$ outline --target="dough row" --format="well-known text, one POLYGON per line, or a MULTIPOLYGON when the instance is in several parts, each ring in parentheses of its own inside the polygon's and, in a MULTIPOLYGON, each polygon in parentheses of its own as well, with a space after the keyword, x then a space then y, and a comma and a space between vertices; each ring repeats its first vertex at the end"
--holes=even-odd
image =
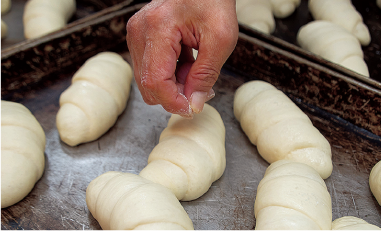
MULTIPOLYGON (((323 180, 329 177, 332 171, 330 144, 314 126, 307 116, 283 93, 270 84, 262 81, 252 81, 242 85, 236 92, 234 100, 234 114, 252 143, 257 146, 259 154, 270 163, 263 179, 258 186, 254 209, 257 222, 256 229, 294 229, 302 227, 306 229, 330 229, 334 227, 346 227, 347 222, 364 228, 367 223, 356 218, 343 218, 332 223, 331 199, 323 180)), ((214 181, 218 180, 224 172, 226 166, 225 149, 225 127, 218 111, 206 103, 203 111, 191 120, 172 114, 167 126, 161 134, 159 142, 149 156, 147 166, 137 175, 113 171, 103 174, 92 181, 86 190, 86 202, 89 210, 104 229, 193 229, 193 224, 178 200, 187 201, 197 199, 207 192, 214 181)), ((121 56, 110 52, 103 52, 91 58, 75 73, 72 84, 62 95, 60 99, 61 108, 57 115, 57 126, 61 138, 65 141, 59 119, 65 119, 61 111, 66 104, 71 105, 67 114, 71 116, 69 122, 76 123, 75 128, 82 128, 83 131, 66 129, 66 133, 87 134, 83 140, 77 141, 73 145, 97 139, 114 124, 119 114, 125 109, 131 84, 131 69, 121 56), (88 115, 103 115, 100 109, 111 106, 113 113, 84 122, 88 115), (81 95, 76 95, 75 84, 79 84, 78 88, 81 95), (70 111, 72 107, 81 110, 81 112, 70 111), (99 104, 103 100, 108 101, 106 106, 99 104), (113 68, 120 71, 112 72, 107 68, 113 68), (76 122, 78 115, 85 117, 76 122), (88 131, 99 131, 90 135, 88 131), (102 98, 93 97, 100 94, 102 98), (91 128, 98 125, 102 128, 91 128), (94 98, 97 102, 90 103, 94 98), (113 86, 111 82, 119 83, 113 86)), ((2 207, 6 207, 18 202, 30 192, 44 171, 45 134, 36 119, 24 106, 14 103, 2 101, 2 135, 2 143, 9 146, 2 145, 2 207), (25 169, 25 174, 15 174, 14 171, 21 172, 19 168, 25 169), (32 158, 32 161, 23 161, 24 158, 32 158)), ((380 171, 373 170, 370 177, 380 176, 380 171)), ((372 191, 377 199, 377 191, 370 182, 372 191)), ((380 179, 370 180, 376 183, 380 179)))
MULTIPOLYGON (((350 0, 308 0, 308 9, 314 20, 302 26, 297 33, 297 44, 304 49, 313 53, 327 60, 340 65, 364 76, 369 77, 369 70, 364 58, 362 47, 370 44, 371 38, 368 27, 364 23, 362 17, 355 8, 350 0)), ((241 23, 266 34, 272 34, 275 29, 275 23, 274 16, 277 18, 284 18, 290 16, 300 4, 300 1, 294 0, 237 0, 236 5, 237 19, 241 23)))

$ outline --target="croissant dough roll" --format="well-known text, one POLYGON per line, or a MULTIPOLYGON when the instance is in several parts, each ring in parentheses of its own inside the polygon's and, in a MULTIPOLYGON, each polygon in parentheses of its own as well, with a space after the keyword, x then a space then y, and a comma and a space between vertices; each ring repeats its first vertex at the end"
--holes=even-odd
POLYGON ((271 34, 275 29, 275 22, 272 11, 272 6, 270 0, 236 0, 236 8, 237 18, 239 22, 247 25, 255 29, 267 34, 271 34))
POLYGON ((41 177, 43 173, 45 165, 45 159, 44 155, 45 147, 45 134, 40 124, 29 110, 21 104, 2 100, 1 103, 1 207, 4 208, 12 205, 18 202, 28 195, 33 188, 35 184, 41 177))
POLYGON ((371 39, 369 31, 367 26, 363 23, 363 19, 361 15, 357 11, 353 5, 352 6, 351 0, 309 0, 308 6, 310 11, 312 15, 315 20, 322 20, 329 21, 342 27, 350 33, 354 35, 360 42, 363 46, 369 45, 371 39))
POLYGON ((300 4, 301 2, 301 0, 271 0, 272 8, 273 13, 275 17, 280 18, 285 18, 291 15, 300 4))
POLYGON ((1 0, 1 14, 5 14, 5 13, 9 12, 10 9, 12 4, 11 0, 1 0))
POLYGON ((132 70, 129 64, 118 54, 111 52, 102 52, 86 61, 82 67, 74 74, 71 86, 62 93, 60 97, 60 108, 58 112, 56 120, 58 131, 62 140, 69 145, 73 146, 98 139, 102 135, 116 122, 118 116, 122 113, 126 106, 130 91, 132 78, 132 70))
POLYGON ((378 202, 381 206, 381 161, 379 161, 372 169, 369 178, 369 183, 371 191, 378 202))
POLYGON ((24 32, 24 36, 28 39, 40 37, 63 28, 65 26, 76 10, 76 0, 28 0, 25 5, 23 16, 24 32))
POLYGON ((277 230, 294 230, 298 229, 303 230, 307 230, 318 229, 327 230, 331 229, 332 217, 331 197, 324 182, 317 172, 312 168, 304 164, 285 160, 280 160, 271 164, 266 171, 264 177, 258 185, 256 198, 254 206, 254 211, 256 219, 256 225, 255 229, 259 230, 264 229, 277 230))
POLYGON ((139 175, 149 180, 163 185, 171 190, 179 200, 189 201, 198 198, 208 191, 212 183, 221 177, 225 169, 226 164, 225 151, 225 128, 222 120, 218 112, 212 106, 205 104, 202 112, 195 115, 192 120, 187 119, 175 114, 172 115, 167 126, 161 134, 159 142, 152 151, 148 159, 148 165, 141 171, 139 175))
POLYGON ((234 104, 234 110, 235 116, 240 123, 243 130, 253 144, 256 145, 259 153, 267 162, 272 163, 278 160, 285 159, 294 161, 304 163, 314 168, 321 176, 324 179, 328 178, 332 172, 331 148, 329 143, 325 138, 313 125, 309 118, 283 93, 270 84, 263 81, 256 80, 248 82, 239 87, 235 93, 234 104))
POLYGON ((193 229, 193 224, 183 207, 172 192, 163 186, 149 181, 137 175, 129 173, 113 172, 114 171, 101 174, 89 184, 86 191, 86 202, 89 210, 93 216, 104 230, 130 230, 135 229, 158 230, 172 230, 193 229))
POLYGON ((1 21, 1 39, 2 39, 8 36, 8 27, 6 23, 2 20, 1 21))
POLYGON ((364 220, 363 219, 351 216, 346 216, 339 218, 335 219, 332 223, 332 230, 379 230, 380 228, 374 225, 370 224, 364 220))
POLYGON ((362 75, 369 77, 369 73, 368 68, 363 58, 363 52, 360 44, 354 36, 341 27, 333 23, 326 21, 313 21, 301 27, 297 35, 297 42, 302 48, 312 52, 328 60, 341 65, 362 75))

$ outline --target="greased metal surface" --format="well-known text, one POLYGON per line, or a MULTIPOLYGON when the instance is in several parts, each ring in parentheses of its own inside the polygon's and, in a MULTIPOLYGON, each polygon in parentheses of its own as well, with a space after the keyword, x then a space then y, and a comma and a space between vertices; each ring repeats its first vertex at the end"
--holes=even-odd
MULTIPOLYGON (((75 147, 69 147, 60 140, 55 124, 55 117, 59 108, 58 104, 59 94, 70 85, 70 72, 47 82, 28 92, 23 92, 24 98, 20 101, 31 110, 46 132, 47 142, 45 153, 46 165, 44 174, 30 194, 18 204, 2 210, 2 229, 100 229, 99 225, 89 212, 85 200, 85 190, 90 181, 106 171, 120 171, 138 174, 146 165, 149 153, 157 143, 161 132, 165 127, 170 115, 159 106, 149 106, 144 103, 134 81, 132 85, 131 95, 126 108, 112 128, 98 140, 75 147)), ((227 165, 223 176, 211 186, 210 190, 197 200, 182 203, 193 222, 195 229, 253 229, 255 225, 254 204, 257 186, 269 164, 258 153, 256 147, 252 145, 241 129, 233 114, 233 99, 236 88, 244 82, 244 77, 224 69, 214 88, 216 95, 209 103, 219 111, 226 127, 226 151, 227 165)), ((334 167, 332 175, 325 181, 332 198, 333 219, 348 215, 360 217, 375 225, 381 226, 381 208, 369 191, 368 178, 371 167, 381 158, 381 145, 376 136, 369 134, 371 138, 367 138, 356 132, 356 127, 352 127, 339 118, 304 104, 297 104, 309 115, 314 124, 331 143, 334 167)), ((129 61, 129 54, 124 52, 124 57, 129 61)))
MULTIPOLYGON (((161 132, 166 125, 170 115, 159 106, 149 106, 144 103, 134 81, 132 85, 131 95, 126 108, 112 128, 96 141, 74 147, 70 147, 60 141, 55 124, 55 117, 59 107, 58 101, 61 93, 70 85, 71 77, 82 62, 74 62, 54 71, 46 78, 42 78, 35 82, 20 81, 26 88, 12 91, 2 80, 2 87, 8 91, 2 91, 2 98, 19 102, 28 107, 40 122, 46 134, 47 142, 45 153, 46 163, 44 174, 30 194, 17 204, 2 210, 2 229, 100 229, 99 225, 89 212, 85 200, 85 190, 90 181, 106 171, 123 171, 137 174, 146 166, 148 155, 157 143, 161 132)), ((381 208, 370 192, 368 181, 369 174, 373 165, 381 160, 381 137, 354 125, 339 117, 322 110, 318 107, 307 104, 305 99, 295 98, 294 91, 285 86, 285 78, 280 79, 272 70, 279 68, 275 73, 282 72, 292 80, 294 71, 284 72, 278 64, 285 63, 281 60, 272 59, 261 71, 253 71, 242 62, 240 66, 236 66, 241 72, 231 71, 231 68, 224 68, 214 88, 216 95, 209 103, 219 111, 226 127, 226 169, 222 177, 212 185, 209 191, 197 200, 182 203, 193 222, 195 229, 251 229, 255 228, 254 205, 257 186, 269 164, 259 155, 255 146, 251 144, 233 115, 233 103, 234 93, 238 86, 251 79, 266 79, 275 81, 301 107, 331 144, 334 167, 332 175, 325 181, 332 199, 333 219, 343 216, 354 216, 359 217, 374 225, 381 227, 381 208)), ((263 48, 267 53, 261 57, 282 57, 263 48)), ((131 63, 129 53, 122 49, 118 51, 131 63)), ((240 59, 240 55, 233 54, 231 64, 240 59)), ((89 28, 100 31, 104 25, 92 27, 89 23, 89 28)), ((115 21, 124 24, 123 20, 115 16, 115 21)), ((327 96, 325 92, 319 95, 324 100, 327 96)), ((328 69, 323 76, 333 74, 328 69)), ((27 73, 25 79, 34 76, 27 73)), ((244 50, 244 44, 237 48, 244 50)), ((280 25, 279 29, 284 29, 285 25, 280 25)), ((262 42, 254 46, 262 46, 262 42)), ((375 24, 372 29, 378 29, 375 24)), ((34 44, 29 44, 32 50, 34 44)), ((355 85, 361 89, 362 85, 355 85)))

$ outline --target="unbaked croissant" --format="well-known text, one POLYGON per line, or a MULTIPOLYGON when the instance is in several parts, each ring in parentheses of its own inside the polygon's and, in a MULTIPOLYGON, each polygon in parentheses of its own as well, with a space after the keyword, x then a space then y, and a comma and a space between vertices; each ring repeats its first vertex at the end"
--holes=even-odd
POLYGON ((270 0, 236 0, 236 10, 238 22, 248 25, 248 26, 267 34, 271 34, 275 29, 275 22, 272 11, 272 6, 270 0))
POLYGON ((130 65, 119 55, 113 52, 102 52, 86 61, 80 69, 73 76, 71 86, 62 93, 60 97, 60 108, 58 112, 56 120, 58 131, 62 140, 69 145, 73 146, 98 139, 102 135, 116 122, 117 118, 124 110, 130 93, 131 83, 133 77, 130 65))
POLYGON ((369 183, 371 191, 378 202, 381 206, 381 161, 379 161, 372 169, 370 173, 369 179, 369 183))
POLYGON ((342 27, 355 36, 359 40, 362 45, 368 45, 371 40, 370 34, 367 26, 363 23, 363 19, 361 15, 357 11, 353 5, 352 6, 351 0, 309 0, 309 4, 308 6, 311 13, 315 20, 322 20, 329 21, 338 25, 342 27))
POLYGON ((301 0, 271 0, 272 7, 272 11, 275 17, 280 18, 285 18, 291 15, 300 4, 301 2, 301 0))
POLYGON ((130 230, 134 229, 155 230, 172 230, 193 229, 193 224, 183 207, 172 192, 163 186, 149 181, 137 175, 129 173, 113 172, 108 172, 99 176, 88 185, 86 192, 86 202, 89 210, 93 216, 104 230, 130 230))
POLYGON ((371 224, 360 218, 355 217, 351 216, 346 216, 335 219, 332 223, 332 230, 379 230, 380 228, 376 226, 371 224))
POLYGON ((166 127, 161 134, 159 142, 149 156, 148 165, 140 172, 139 176, 127 173, 109 172, 98 177, 89 184, 86 193, 86 201, 90 211, 104 229, 148 229, 152 230, 165 229, 194 229, 191 221, 179 202, 179 199, 186 200, 196 199, 205 193, 213 182, 222 176, 226 165, 225 154, 225 128, 218 111, 206 103, 202 112, 195 115, 193 119, 186 119, 173 113, 166 127))
POLYGON ((9 12, 10 9, 12 4, 11 0, 1 0, 1 14, 5 14, 5 13, 9 12))
POLYGON ((76 0, 28 0, 25 5, 23 16, 24 32, 24 36, 28 39, 40 37, 47 34, 61 29, 65 26, 76 10, 76 0))
POLYGON ((45 165, 45 158, 44 154, 45 148, 45 134, 40 124, 29 110, 21 104, 2 100, 1 103, 1 207, 4 208, 12 205, 18 202, 28 195, 33 188, 35 184, 41 177, 44 171, 45 165))
POLYGON ((222 120, 216 109, 206 103, 203 110, 200 114, 196 114, 192 120, 173 114, 170 119, 167 126, 161 134, 159 142, 152 151, 148 159, 148 165, 141 171, 139 175, 147 179, 165 186, 171 190, 179 200, 189 201, 197 198, 204 194, 210 187, 212 183, 221 177, 225 169, 226 164, 225 151, 225 128, 222 120))
POLYGON ((254 206, 254 211, 256 219, 256 225, 255 229, 260 230, 264 229, 275 230, 311 230, 316 229, 327 230, 331 229, 332 217, 331 197, 323 180, 314 169, 304 164, 285 160, 280 160, 271 164, 266 171, 264 177, 260 182, 257 189, 257 193, 254 206))
POLYGON ((315 128, 307 115, 302 111, 283 93, 270 84, 260 80, 256 80, 245 83, 237 89, 234 99, 234 114, 236 118, 240 123, 243 130, 253 144, 256 145, 259 153, 267 162, 272 163, 278 160, 286 159, 307 164, 315 169, 321 176, 324 179, 328 178, 332 172, 331 148, 329 143, 321 133, 315 128))
POLYGON ((363 58, 363 53, 360 42, 350 33, 338 25, 328 21, 316 20, 318 21, 313 21, 301 27, 297 35, 297 42, 302 48, 312 52, 330 61, 338 64, 365 76, 369 77, 368 67, 363 58))
POLYGON ((3 39, 8 36, 8 27, 6 23, 1 19, 1 39, 3 39))

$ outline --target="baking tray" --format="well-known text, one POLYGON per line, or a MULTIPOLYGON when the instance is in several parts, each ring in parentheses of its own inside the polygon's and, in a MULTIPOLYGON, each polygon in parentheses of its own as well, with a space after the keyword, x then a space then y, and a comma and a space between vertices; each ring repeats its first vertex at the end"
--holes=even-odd
MULTIPOLYGON (((367 25, 371 36, 371 43, 367 46, 363 46, 364 59, 368 66, 371 78, 381 83, 381 9, 376 5, 376 1, 371 0, 367 1, 359 0, 350 0, 358 12, 362 15, 364 23, 367 25)), ((297 45, 296 39, 296 35, 300 27, 314 20, 308 9, 308 0, 301 0, 301 4, 291 16, 284 19, 276 19, 276 29, 272 35, 294 45, 297 45)), ((331 67, 335 68, 339 66, 333 64, 331 67)), ((351 76, 353 71, 348 71, 351 76)), ((307 53, 304 51, 298 54, 307 53)), ((343 70, 347 70, 344 67, 343 70)))
POLYGON ((125 40, 127 20, 144 5, 132 0, 128 0, 112 6, 71 23, 61 30, 36 39, 30 39, 13 45, 2 50, 1 55, 2 58, 1 69, 2 96, 12 92, 13 96, 17 97, 18 92, 22 92, 27 88, 37 83, 51 74, 63 70, 67 67, 71 67, 81 65, 85 60, 99 52, 121 45, 121 49, 127 49, 125 40))
MULTIPOLYGON (((45 153, 46 163, 44 174, 30 194, 19 203, 6 209, 2 209, 2 229, 101 229, 89 212, 85 200, 85 190, 90 181, 106 171, 120 171, 138 174, 146 165, 149 154, 157 143, 159 135, 164 128, 170 115, 159 106, 149 106, 144 103, 135 82, 132 83, 132 89, 126 110, 121 114, 116 123, 106 134, 96 141, 74 147, 70 147, 60 141, 55 124, 55 117, 59 107, 58 102, 60 93, 69 86, 72 72, 58 74, 54 80, 44 81, 32 90, 27 90, 19 101, 30 109, 42 126, 46 134, 47 140, 45 153)), ((252 145, 241 129, 233 114, 233 99, 236 88, 246 81, 246 77, 224 69, 215 86, 216 97, 209 102, 220 112, 226 128, 226 151, 227 165, 223 176, 213 184, 208 192, 197 200, 182 203, 193 222, 195 229, 251 229, 255 226, 254 211, 254 203, 257 186, 269 164, 258 154, 256 147, 252 145)), ((346 121, 304 104, 298 104, 309 116, 314 124, 331 143, 334 167, 332 175, 325 181, 332 198, 333 218, 350 215, 362 218, 373 224, 381 226, 381 209, 369 190, 368 177, 372 166, 381 159, 380 142, 357 133, 346 121)), ((130 62, 128 52, 121 54, 130 62)))
MULTIPOLYGON (((25 4, 28 0, 11 0, 11 6, 10 10, 6 13, 1 15, 2 20, 8 25, 8 34, 6 38, 1 40, 1 45, 2 49, 10 47, 13 45, 23 42, 26 40, 24 36, 23 17, 23 13, 25 4)), ((125 0, 76 0, 76 11, 70 19, 68 24, 70 24, 81 19, 112 6, 116 5, 120 3, 125 2, 125 0)))
MULTIPOLYGON (((117 5, 96 13, 97 17, 76 24, 61 31, 36 40, 13 46, 2 52, 2 99, 20 102, 31 110, 44 129, 47 139, 45 154, 46 161, 45 172, 29 195, 17 204, 2 210, 2 229, 100 229, 99 225, 87 209, 85 198, 85 191, 89 182, 106 171, 120 171, 138 174, 146 165, 149 154, 157 143, 161 131, 165 128, 170 115, 159 106, 149 106, 145 104, 134 80, 126 110, 120 115, 115 125, 98 140, 74 147, 70 147, 60 141, 55 122, 56 114, 59 108, 59 95, 70 85, 71 77, 87 58, 103 50, 117 51, 131 64, 131 60, 124 41, 125 29, 115 30, 111 29, 111 22, 124 23, 141 5, 117 5), (81 50, 73 43, 63 52, 56 51, 55 55, 39 52, 46 46, 58 46, 74 36, 85 45, 81 50), (46 68, 36 72, 39 62, 31 62, 36 58, 49 61, 46 68), (83 37, 83 31, 101 31, 90 38, 83 37)), ((241 33, 237 47, 222 70, 221 74, 214 87, 217 96, 208 102, 219 111, 226 128, 226 151, 227 165, 223 176, 213 184, 208 192, 197 200, 182 203, 193 222, 195 229, 251 229, 255 228, 254 205, 257 186, 269 164, 259 155, 255 146, 250 143, 233 114, 233 100, 235 90, 245 82, 254 79, 262 79, 269 80, 286 93, 311 119, 314 124, 331 143, 334 169, 332 175, 325 181, 332 199, 333 219, 349 215, 359 217, 370 223, 381 227, 381 208, 370 192, 368 181, 370 170, 374 164, 381 160, 381 141, 380 136, 368 129, 351 122, 308 100, 308 95, 299 94, 286 83, 296 76, 292 71, 282 74, 289 77, 287 82, 284 76, 271 74, 279 68, 279 73, 284 71, 281 63, 296 63, 309 65, 298 78, 309 79, 306 73, 320 73, 317 78, 330 78, 335 81, 346 81, 343 85, 350 84, 362 91, 378 92, 377 88, 313 60, 306 59, 270 41, 241 33), (239 61, 261 59, 261 56, 252 50, 260 51, 279 58, 266 60, 267 71, 257 70, 250 61, 237 65, 239 61)), ((328 95, 322 94, 320 99, 325 99, 328 95)), ((322 89, 323 84, 315 86, 322 89)))
POLYGON ((276 29, 271 36, 252 29, 244 25, 240 25, 241 34, 236 49, 227 61, 226 66, 233 71, 250 76, 254 75, 271 83, 289 94, 301 99, 305 102, 323 109, 375 134, 381 137, 381 14, 381 10, 376 5, 375 1, 369 1, 353 0, 352 2, 362 15, 369 29, 372 39, 371 43, 367 46, 363 47, 364 57, 370 72, 370 78, 365 77, 341 66, 326 60, 299 47, 296 42, 296 36, 300 27, 313 20, 308 10, 307 0, 302 0, 301 4, 291 16, 285 19, 276 19, 276 29))

